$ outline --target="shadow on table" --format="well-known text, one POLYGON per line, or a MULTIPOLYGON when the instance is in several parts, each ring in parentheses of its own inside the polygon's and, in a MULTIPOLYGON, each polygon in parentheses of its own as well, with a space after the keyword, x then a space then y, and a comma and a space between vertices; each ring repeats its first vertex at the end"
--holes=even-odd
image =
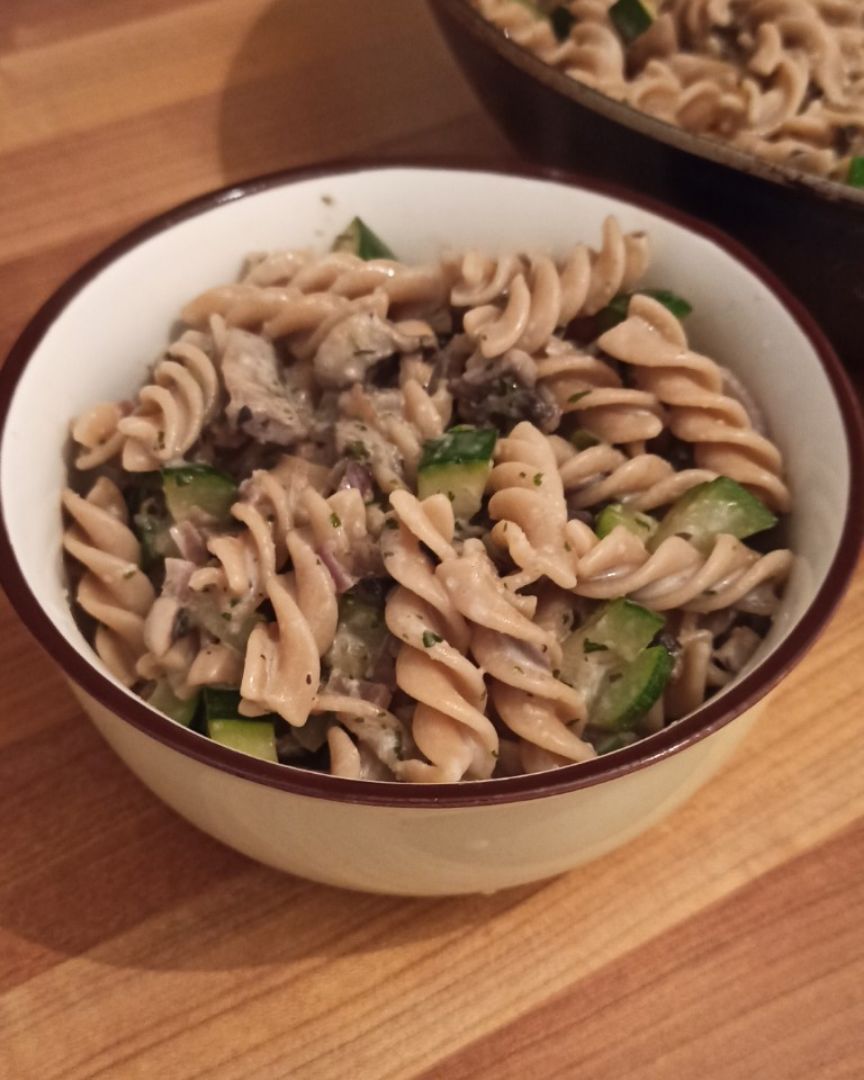
POLYGON ((434 148, 442 153, 470 156, 509 153, 504 139, 478 109, 464 79, 451 58, 424 4, 393 0, 331 0, 326 5, 299 0, 274 0, 238 46, 221 100, 219 122, 220 154, 226 184, 298 164, 354 156, 401 156, 434 148))
POLYGON ((0 875, 0 988, 53 965, 59 958, 83 955, 100 964, 152 970, 217 970, 375 952, 419 939, 435 939, 474 924, 486 923, 541 887, 536 885, 488 896, 435 899, 403 899, 347 892, 313 884, 260 866, 203 835, 162 806, 117 760, 81 715, 5 749, 0 768, 0 812, 4 821, 4 855, 0 875))

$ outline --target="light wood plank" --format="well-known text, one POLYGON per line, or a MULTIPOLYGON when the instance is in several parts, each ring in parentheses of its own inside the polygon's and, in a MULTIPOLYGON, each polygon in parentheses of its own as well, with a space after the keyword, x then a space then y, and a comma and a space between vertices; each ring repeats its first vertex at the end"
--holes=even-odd
MULTIPOLYGON (((351 1079, 577 1075, 602 1080, 857 1078, 864 1055, 862 895, 864 742, 860 734, 860 652, 864 634, 864 575, 860 566, 853 589, 824 638, 775 695, 766 718, 727 770, 670 819, 624 849, 554 882, 488 897, 408 901, 340 893, 268 871, 225 849, 174 817, 128 774, 81 715, 64 681, 0 602, 0 813, 5 826, 0 881, 0 1078, 169 1077, 351 1079)), ((6 0, 0 17, 0 353, 47 294, 76 266, 135 223, 190 196, 262 172, 345 155, 461 154, 472 160, 515 156, 475 104, 421 4, 394 0, 111 0, 6 0)))

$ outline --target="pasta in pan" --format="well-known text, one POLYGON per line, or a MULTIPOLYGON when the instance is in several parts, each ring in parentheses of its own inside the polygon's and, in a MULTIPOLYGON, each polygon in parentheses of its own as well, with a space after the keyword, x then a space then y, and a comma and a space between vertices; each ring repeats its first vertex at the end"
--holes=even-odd
POLYGON ((157 358, 143 388, 129 402, 99 402, 74 421, 64 540, 77 612, 107 670, 168 716, 235 750, 348 778, 423 783, 474 781, 577 764, 642 739, 691 711, 735 678, 753 658, 776 610, 794 556, 770 540, 778 518, 792 507, 781 458, 744 386, 714 360, 692 349, 682 324, 690 305, 668 290, 639 288, 648 260, 648 238, 606 220, 597 250, 580 243, 563 254, 469 252, 418 268, 403 263, 357 218, 332 252, 281 251, 250 257, 238 284, 213 288, 184 307, 187 329, 157 358))
POLYGON ((782 164, 864 187, 864 7, 856 0, 621 0, 471 0, 479 12, 509 38, 561 72, 613 98, 694 133, 723 139, 772 163, 782 164))

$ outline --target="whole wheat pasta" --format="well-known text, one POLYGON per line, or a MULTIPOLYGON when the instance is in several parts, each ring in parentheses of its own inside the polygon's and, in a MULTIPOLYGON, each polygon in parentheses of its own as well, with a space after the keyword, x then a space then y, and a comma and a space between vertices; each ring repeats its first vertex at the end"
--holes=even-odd
POLYGON ((472 0, 481 14, 513 41, 559 71, 615 99, 689 131, 721 139, 769 161, 846 182, 860 183, 857 160, 864 155, 864 10, 858 0, 660 0, 655 5, 633 0, 641 20, 623 20, 613 0, 571 0, 559 4, 528 0, 472 0))
MULTIPOLYGON (((570 243, 559 253, 468 251, 417 267, 398 261, 363 223, 354 223, 357 251, 271 251, 249 257, 238 283, 214 287, 185 306, 186 330, 157 358, 144 386, 121 403, 99 403, 73 421, 70 482, 61 500, 75 609, 106 671, 167 715, 236 750, 357 780, 452 784, 572 766, 654 734, 733 682, 754 660, 779 604, 794 556, 775 542, 753 547, 748 537, 771 529, 792 504, 780 455, 743 383, 690 345, 680 320, 688 304, 667 290, 639 290, 648 259, 648 240, 609 219, 602 223, 600 244, 570 243)), ((589 56, 605 39, 603 0, 574 3, 593 30, 554 52, 560 62, 605 70, 589 56)), ((690 33, 725 11, 718 0, 679 13, 690 33)))

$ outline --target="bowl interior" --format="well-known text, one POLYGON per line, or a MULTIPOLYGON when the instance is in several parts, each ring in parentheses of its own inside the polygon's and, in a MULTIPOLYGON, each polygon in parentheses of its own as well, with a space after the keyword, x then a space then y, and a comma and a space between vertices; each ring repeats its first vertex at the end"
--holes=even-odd
POLYGON ((646 230, 654 253, 647 283, 670 288, 689 298, 695 309, 687 324, 692 346, 731 368, 753 392, 786 459, 795 505, 788 526, 788 542, 799 555, 776 622, 753 662, 765 660, 800 620, 821 586, 837 552, 849 501, 850 467, 842 415, 813 343, 768 284, 714 241, 656 213, 610 196, 549 179, 465 170, 421 167, 382 167, 302 177, 245 194, 239 191, 183 217, 122 252, 73 294, 39 341, 14 391, 0 447, 0 498, 10 543, 28 586, 63 638, 108 679, 112 679, 81 634, 70 612, 61 559, 59 494, 64 482, 64 457, 70 419, 93 402, 132 396, 170 335, 182 302, 210 286, 232 280, 249 251, 306 245, 324 250, 349 219, 359 213, 406 261, 434 259, 444 250, 477 246, 495 252, 542 249, 562 253, 579 240, 597 244, 603 217, 614 213, 625 230, 646 230))

